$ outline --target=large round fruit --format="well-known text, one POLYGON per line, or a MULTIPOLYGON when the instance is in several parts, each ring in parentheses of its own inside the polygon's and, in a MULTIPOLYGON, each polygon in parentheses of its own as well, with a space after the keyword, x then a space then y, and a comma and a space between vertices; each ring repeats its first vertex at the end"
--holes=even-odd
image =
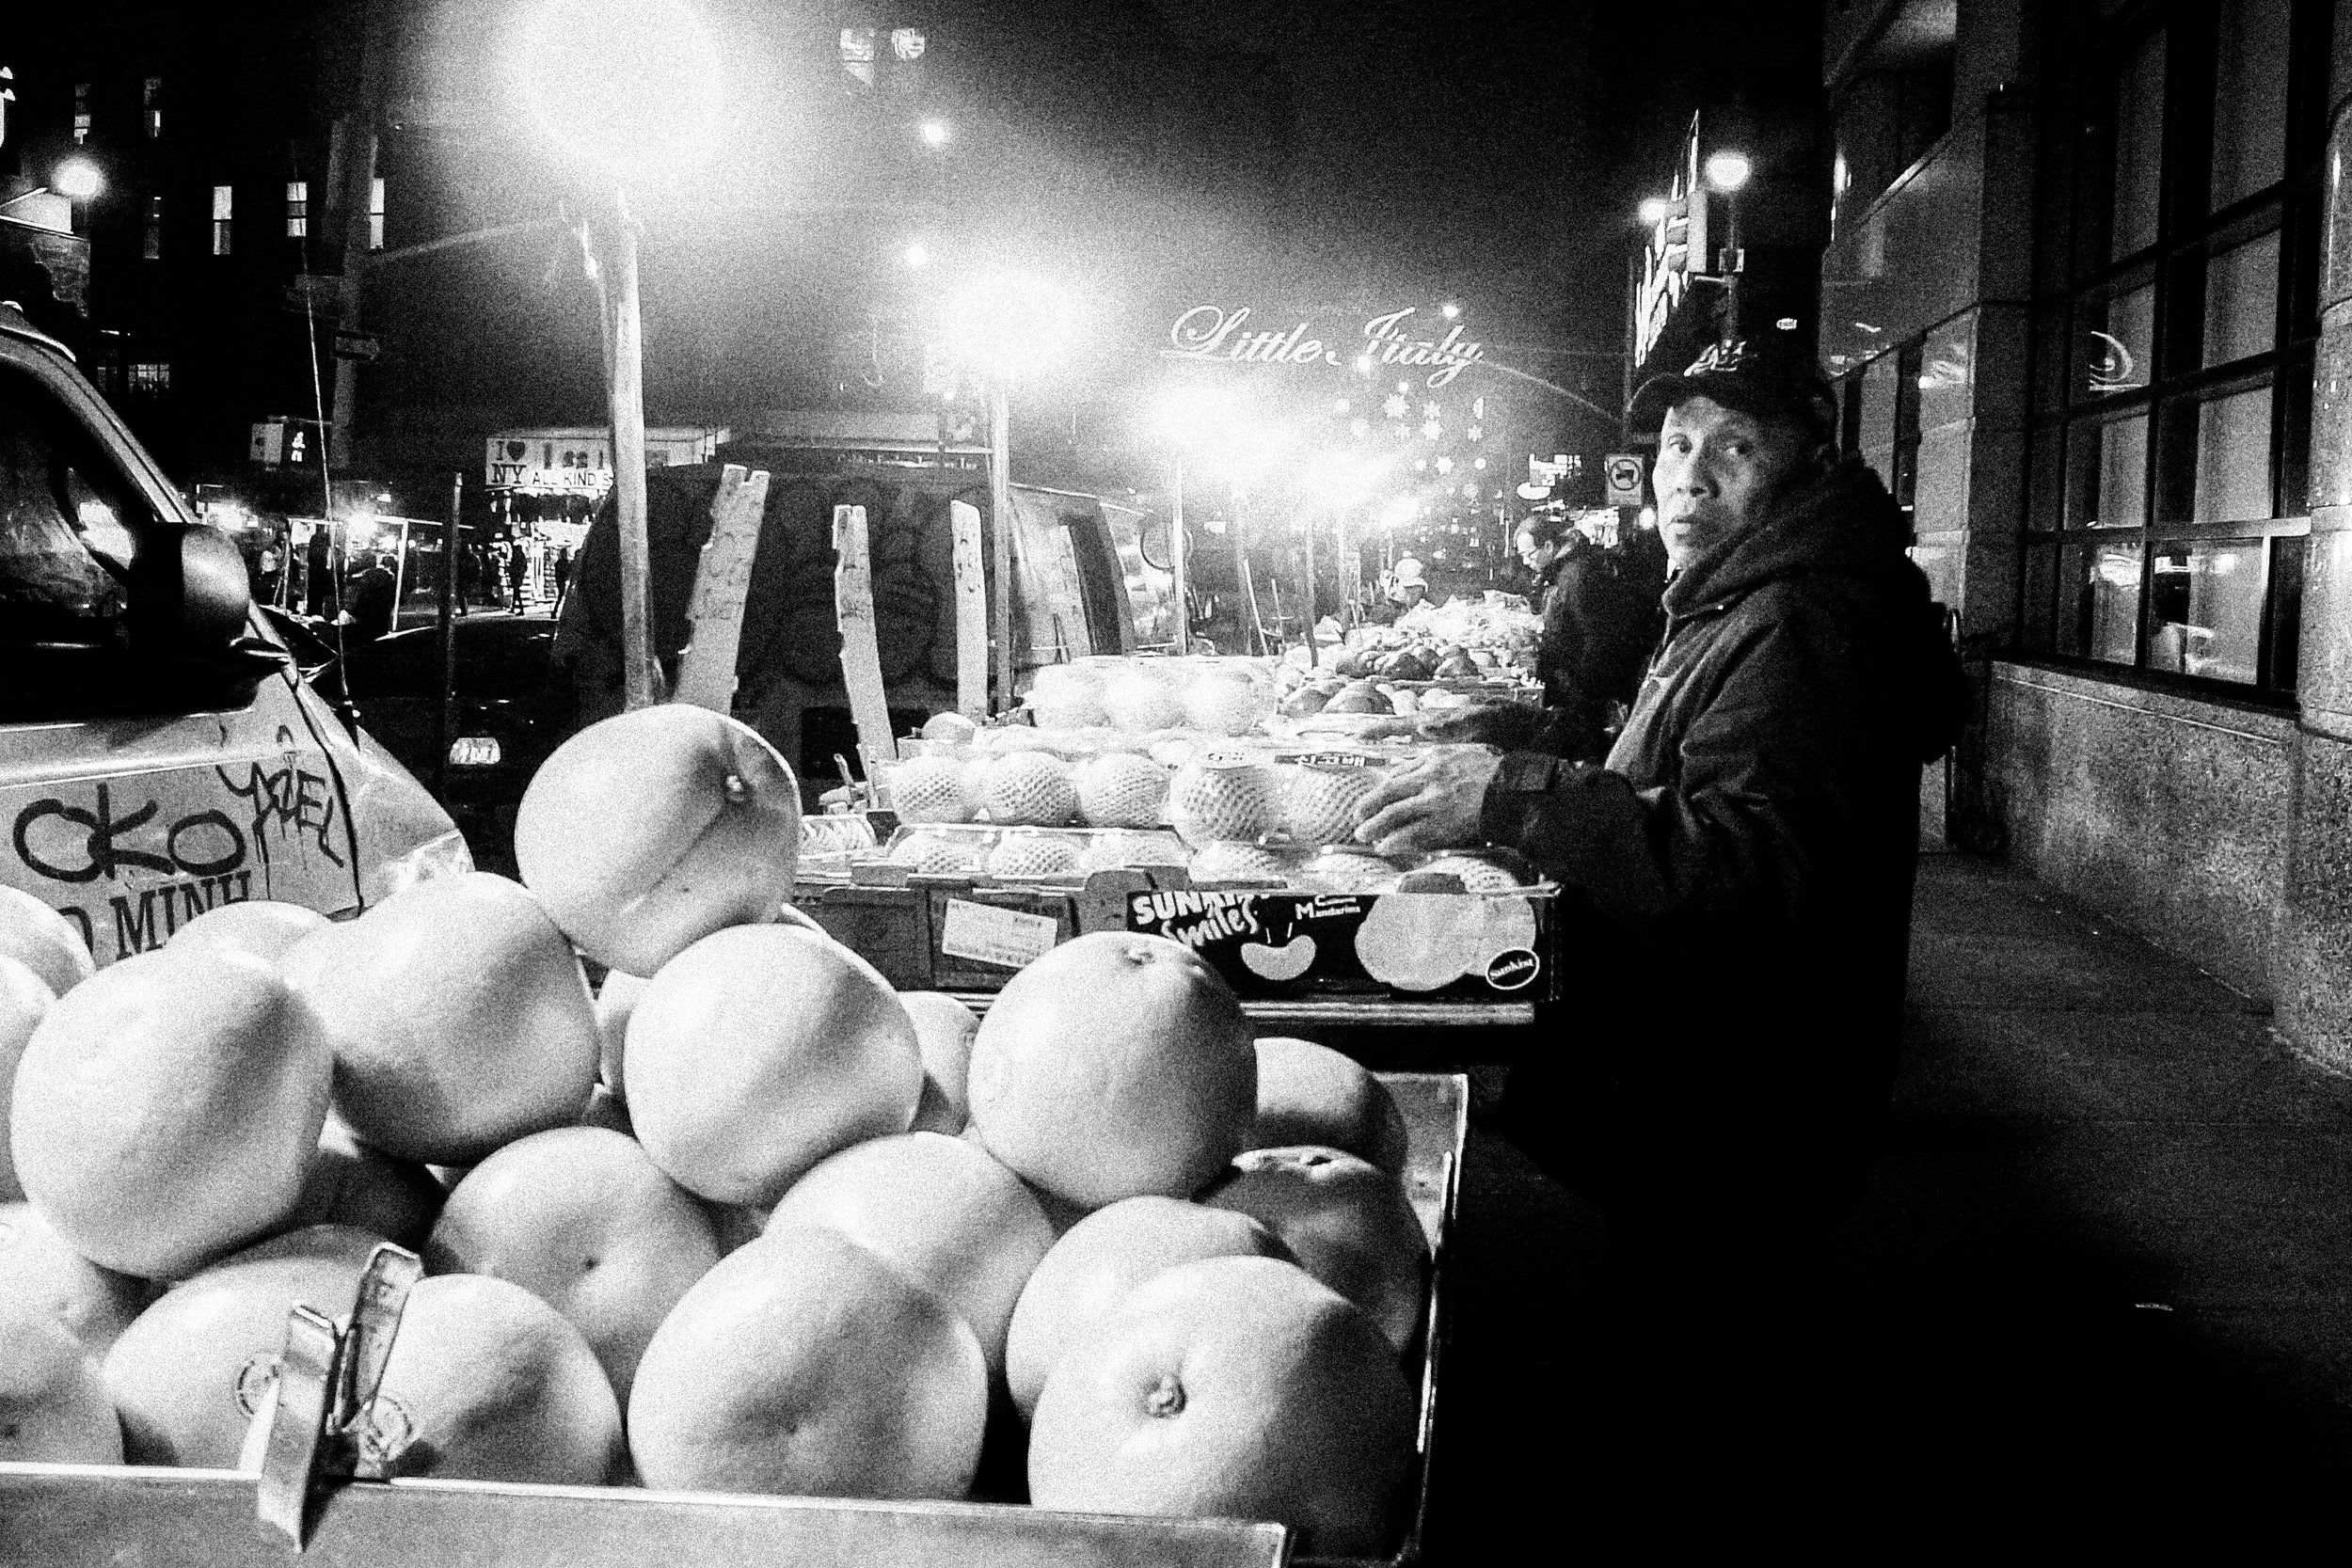
POLYGON ((992 1371, 1003 1368, 1007 1328, 1029 1275, 1056 1241, 1042 1209, 1019 1179, 981 1148, 961 1138, 934 1132, 914 1132, 858 1144, 821 1162, 784 1195, 771 1217, 769 1226, 818 1225, 831 1227, 940 1295, 974 1330, 992 1371))
POLYGON ((662 1174, 639 1145, 618 1132, 589 1126, 547 1131, 512 1143, 479 1164, 451 1193, 423 1253, 435 1274, 459 1273, 501 1278, 533 1292, 580 1328, 624 1403, 644 1347, 672 1307, 721 1258, 715 1227, 704 1206, 662 1174))
POLYGON ((32 970, 54 994, 62 996, 94 973, 95 965, 90 951, 72 924, 48 904, 17 888, 0 886, 0 955, 15 958, 32 970))
POLYGON ((942 754, 914 757, 899 765, 889 780, 893 802, 901 821, 912 823, 961 823, 970 821, 977 810, 965 786, 965 767, 960 760, 942 754))
POLYGON ((593 724, 565 741, 539 767, 520 803, 515 832, 516 857, 524 881, 539 895, 556 923, 596 962, 648 976, 692 942, 723 927, 769 919, 790 895, 801 835, 797 782, 784 760, 754 729, 694 705, 662 705, 619 715, 593 724))
POLYGON ((729 1256, 694 1286, 659 1330, 642 1363, 628 1415, 631 1447, 644 1483, 656 1488, 885 1498, 959 1498, 968 1491, 978 1461, 989 1397, 986 1361, 970 1327, 940 1297, 840 1234, 823 1227, 780 1227, 729 1256))
POLYGON ((1024 1288, 1009 1327, 1005 1368, 1009 1393, 1025 1416, 1032 1413, 1041 1390, 1059 1356, 1104 1320, 1136 1287, 1173 1267, 1213 1257, 1253 1256, 1290 1259, 1290 1253, 1266 1227, 1242 1214, 1159 1196, 1126 1198, 1085 1216, 1056 1242, 1024 1288))
POLYGON ((695 943, 653 977, 628 1024, 625 1092, 638 1138, 664 1172, 697 1195, 718 1202, 769 1205, 824 1156, 865 1139, 907 1131, 920 1098, 923 1071, 914 1025, 885 981, 863 958, 828 938, 787 926, 746 926, 720 931, 695 943))
POLYGON ((582 1485, 609 1483, 626 1464, 620 1407, 596 1357, 577 1328, 532 1293, 503 1280, 463 1274, 427 1277, 412 1288, 374 1400, 367 1409, 362 1442, 382 1462, 386 1475, 582 1485))
POLYGON ((1309 1146, 1253 1149, 1235 1158, 1232 1174, 1202 1198, 1203 1203, 1252 1215, 1275 1232, 1312 1275, 1363 1309, 1399 1351, 1409 1343, 1420 1320, 1428 1254, 1427 1235, 1396 1177, 1340 1149, 1309 1146))
POLYGON ((1078 796, 1070 768, 1056 755, 1042 752, 1015 752, 992 760, 983 773, 982 798, 992 822, 1001 825, 1058 826, 1067 823, 1077 810, 1078 796))
POLYGON ((215 948, 246 952, 274 963, 297 942, 332 923, 327 916, 305 906, 276 900, 245 900, 217 906, 179 928, 168 943, 176 949, 215 948))
POLYGON ((320 1138, 315 1158, 289 1222, 296 1225, 345 1225, 413 1249, 422 1243, 441 1207, 445 1191, 424 1164, 392 1156, 359 1142, 345 1124, 330 1114, 320 1138))
POLYGON ((1168 794, 1168 771, 1152 759, 1130 752, 1110 752, 1089 758, 1074 770, 1078 812, 1085 824, 1098 828, 1149 828, 1158 824, 1168 794))
POLYGON ((378 1238, 343 1227, 313 1227, 291 1232, 231 1257, 167 1291, 118 1338, 103 1360, 104 1380, 123 1422, 126 1452, 132 1463, 221 1468, 235 1468, 251 1416, 272 1396, 290 1310, 299 1303, 340 1322, 348 1318, 362 1272, 378 1238))
POLYGON ((1099 726, 1105 722, 1102 679, 1095 670, 1067 665, 1048 665, 1036 672, 1031 691, 1025 698, 1039 728, 1056 730, 1099 726))
POLYGON ((1047 1379, 1032 1421, 1028 1456, 1030 1497, 1037 1507, 1084 1512, 1271 1519, 1297 1531, 1297 1550, 1318 1556, 1377 1556, 1392 1549, 1415 1443, 1415 1404, 1390 1346, 1359 1310, 1290 1263, 1263 1258, 1227 1257, 1183 1264, 1137 1287, 1104 1322, 1065 1354, 1047 1379))
POLYGON ((1104 684, 1102 703, 1107 721, 1118 729, 1133 732, 1150 732, 1181 725, 1186 716, 1180 692, 1157 672, 1135 666, 1113 673, 1104 684))
POLYGON ((331 926, 294 944, 279 965, 289 982, 325 1022, 335 1051, 335 1109, 360 1139, 393 1155, 432 1164, 469 1164, 516 1136, 572 1121, 586 1100, 596 1071, 598 1043, 590 993, 568 942, 526 887, 488 873, 467 873, 430 879, 380 904, 357 920, 331 926))
POLYGON ((1097 931, 1063 943, 1033 961, 1007 983, 975 1036, 970 1080, 972 1118, 986 1148, 1017 1174, 1066 1200, 1090 1209, 1140 1194, 1188 1196, 1245 1146, 1255 1117, 1256 1057, 1248 1021, 1229 987, 1202 958, 1177 942, 1157 937, 1097 931))
POLYGON ((1281 1037, 1258 1038, 1258 1113, 1250 1146, 1256 1149, 1311 1144, 1334 1148, 1360 1157, 1394 1177, 1403 1177, 1407 1154, 1407 1130, 1393 1098, 1377 1077, 1340 1052, 1311 1041, 1281 1037))
POLYGON ((1195 678, 1183 691, 1183 705, 1185 718, 1193 727, 1219 735, 1237 736, 1248 733, 1270 706, 1247 673, 1236 670, 1213 670, 1195 678))
POLYGON ((941 992, 900 992, 899 999, 915 1028, 925 1076, 923 1109, 917 1112, 915 1129, 960 1134, 969 1123, 968 1078, 972 1043, 979 1023, 978 1015, 958 999, 941 992))
POLYGON ((22 961, 0 955, 0 1201, 19 1199, 24 1194, 17 1179, 9 1142, 5 1133, 12 1100, 15 1071, 34 1031, 56 999, 51 988, 22 961))
POLYGON ((0 1203, 0 1308, 23 1308, 48 1316, 74 1336, 93 1354, 102 1355, 158 1293, 150 1282, 93 1264, 67 1243, 31 1204, 0 1203))
POLYGON ((1196 761, 1180 768, 1171 780, 1168 807, 1170 820, 1186 842, 1197 845, 1212 841, 1249 841, 1278 829, 1283 820, 1278 775, 1273 768, 1260 764, 1213 765, 1196 761))
POLYGON ((54 1321, 40 1313, 0 1304, 0 1462, 18 1462, 119 1465, 124 1454, 117 1415, 87 1350, 54 1321))
POLYGON ((146 1277, 174 1278, 270 1228, 294 1206, 326 1113, 332 1056, 315 1016, 264 961, 238 953, 179 953, 167 948, 121 960, 57 1000, 34 1031, 17 1071, 10 1126, 18 1175, 26 1196, 77 1251, 103 1266, 146 1277))

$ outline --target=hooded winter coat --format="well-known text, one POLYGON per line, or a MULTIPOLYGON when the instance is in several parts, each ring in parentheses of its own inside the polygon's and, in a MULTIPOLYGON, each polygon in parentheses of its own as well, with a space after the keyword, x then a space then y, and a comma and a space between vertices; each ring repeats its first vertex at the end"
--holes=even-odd
POLYGON ((1908 523, 1869 468, 1852 461, 1781 498, 1761 524, 1675 575, 1662 595, 1668 628, 1603 768, 1523 753, 1507 755, 1483 803, 1486 831, 1574 891, 1563 906, 1565 994, 1557 1039, 1515 1070, 1504 1114, 1532 1153, 1606 1199, 1644 1199, 1687 1188, 1704 1201, 1835 1212, 1852 1196, 1891 1085, 1904 984, 1922 768, 1951 746, 1964 710, 1961 672, 1924 578, 1907 557, 1908 523))

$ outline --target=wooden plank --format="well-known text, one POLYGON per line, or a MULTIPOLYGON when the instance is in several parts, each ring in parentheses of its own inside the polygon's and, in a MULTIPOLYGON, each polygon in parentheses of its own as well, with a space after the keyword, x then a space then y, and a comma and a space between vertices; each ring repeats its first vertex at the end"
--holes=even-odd
POLYGON ((610 231, 612 351, 608 367, 622 622, 622 646, 625 705, 630 711, 660 701, 661 673, 651 638, 643 392, 643 341, 636 227, 615 195, 616 220, 610 231))
POLYGON ((766 470, 748 473, 742 466, 730 464, 723 467, 720 485, 710 506, 711 531, 702 549, 689 608, 691 641, 683 657, 675 700, 723 713, 731 712, 745 602, 763 517, 770 475, 766 470))
POLYGON ((840 657, 846 689, 868 778, 875 761, 897 760, 878 652, 866 510, 861 506, 836 505, 834 510, 834 540, 837 557, 835 579, 836 616, 842 641, 840 657))
MULTIPOLYGON (((977 508, 965 501, 950 502, 956 609, 957 663, 957 711, 978 721, 989 714, 988 687, 989 617, 981 518, 977 508)), ((1000 591, 1010 593, 1009 583, 1000 591)))
POLYGON ((296 1558, 281 1536, 268 1534, 255 1517, 257 1478, 227 1471, 0 1464, 0 1560, 15 1568, 119 1568, 123 1563, 169 1564, 174 1568, 280 1568, 302 1560, 345 1568, 723 1568, 759 1562, 816 1568, 1280 1568, 1286 1532, 1278 1525, 1077 1514, 1003 1505, 874 1502, 427 1481, 354 1483, 330 1490, 317 1504, 306 1551, 296 1558))

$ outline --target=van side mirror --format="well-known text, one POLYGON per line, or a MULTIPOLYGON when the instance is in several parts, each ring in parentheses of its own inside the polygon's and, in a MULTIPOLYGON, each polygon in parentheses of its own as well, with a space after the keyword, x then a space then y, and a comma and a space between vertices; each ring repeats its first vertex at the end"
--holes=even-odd
POLYGON ((129 628, 133 646, 140 652, 166 656, 213 653, 225 649, 246 631, 251 606, 249 579, 241 551, 218 531, 202 525, 159 524, 138 531, 136 547, 128 565, 129 628))

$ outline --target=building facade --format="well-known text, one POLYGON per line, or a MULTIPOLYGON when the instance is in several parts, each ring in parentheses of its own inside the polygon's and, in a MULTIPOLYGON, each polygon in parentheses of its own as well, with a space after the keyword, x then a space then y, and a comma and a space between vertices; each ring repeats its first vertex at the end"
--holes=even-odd
POLYGON ((1836 144, 1833 239, 1821 267, 1821 367, 1841 388, 1847 445, 1875 465, 1915 519, 1916 558, 1957 621, 1980 682, 1980 708, 1961 757, 1931 780, 1932 826, 1970 847, 1992 848, 2274 1007, 2279 1028, 2302 1050, 2352 1068, 2352 201, 2341 187, 2340 110, 2352 93, 2352 8, 2323 0, 1854 0, 1829 15, 1822 62, 1836 144))

